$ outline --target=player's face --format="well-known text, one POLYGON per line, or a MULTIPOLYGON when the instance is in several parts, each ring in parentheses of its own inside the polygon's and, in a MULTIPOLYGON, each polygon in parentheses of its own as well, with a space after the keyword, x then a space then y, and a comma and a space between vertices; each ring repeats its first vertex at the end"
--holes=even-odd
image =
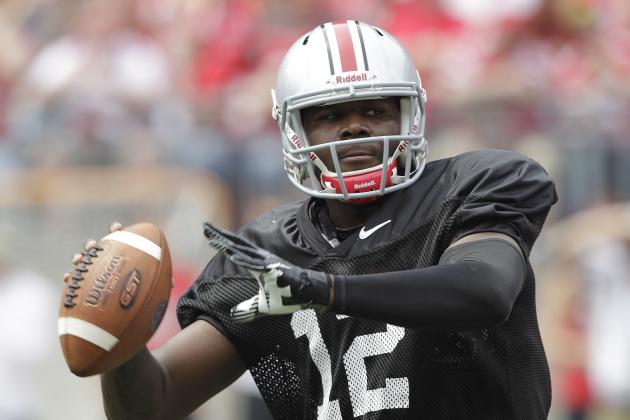
MULTIPOLYGON (((313 146, 341 140, 377 136, 400 135, 400 99, 391 97, 377 100, 362 100, 307 108, 301 111, 302 124, 309 142, 313 146)), ((383 151, 383 142, 371 142, 336 148, 342 171, 352 171, 372 167, 382 163, 383 151)), ((322 160, 328 169, 334 171, 334 166, 329 148, 317 152, 318 157, 322 160)), ((390 142, 390 157, 397 146, 397 142, 390 142)))

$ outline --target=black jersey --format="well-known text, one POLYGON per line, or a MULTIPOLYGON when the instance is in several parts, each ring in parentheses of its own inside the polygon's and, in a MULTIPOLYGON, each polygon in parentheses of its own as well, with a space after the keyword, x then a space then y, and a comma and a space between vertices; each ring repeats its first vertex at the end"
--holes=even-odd
MULTIPOLYGON (((449 331, 430 329, 416 329, 307 309, 289 315, 264 317, 247 324, 236 324, 229 317, 230 308, 257 293, 258 283, 222 256, 216 256, 177 305, 180 322, 184 327, 197 319, 204 319, 218 327, 236 346, 275 419, 297 420, 402 419, 544 419, 548 413, 551 396, 549 371, 537 324, 534 275, 528 262, 526 280, 507 321, 495 328, 449 331)), ((502 232, 516 240, 527 257, 557 196, 552 181, 537 163, 513 152, 492 150, 470 153, 428 163, 421 178, 411 186, 380 199, 364 228, 353 233, 334 249, 322 236, 309 217, 308 210, 313 199, 280 207, 260 217, 242 229, 240 234, 262 247, 299 266, 336 274, 351 275, 417 269, 437 264, 444 250, 454 241, 468 234, 485 231, 502 232)))

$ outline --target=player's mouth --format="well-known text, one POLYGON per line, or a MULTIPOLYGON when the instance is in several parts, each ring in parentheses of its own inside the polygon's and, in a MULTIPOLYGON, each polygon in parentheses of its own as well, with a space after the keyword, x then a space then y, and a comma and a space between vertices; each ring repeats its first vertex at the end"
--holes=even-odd
POLYGON ((350 163, 360 163, 367 162, 376 161, 380 160, 375 156, 370 154, 358 154, 354 155, 351 155, 342 157, 339 162, 350 163))
POLYGON ((359 147, 355 146, 346 150, 340 150, 339 155, 339 160, 343 170, 348 171, 363 169, 381 164, 382 150, 379 151, 378 148, 372 147, 359 147))
POLYGON ((351 155, 342 157, 340 160, 342 171, 347 172, 365 169, 381 164, 380 158, 370 154, 353 154, 351 155))

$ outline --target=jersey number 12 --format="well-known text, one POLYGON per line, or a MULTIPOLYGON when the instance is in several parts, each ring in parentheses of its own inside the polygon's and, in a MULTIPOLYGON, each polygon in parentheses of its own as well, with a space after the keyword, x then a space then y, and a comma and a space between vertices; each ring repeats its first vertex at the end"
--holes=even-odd
MULTIPOLYGON (((344 365, 347 377, 350 397, 354 417, 361 416, 369 412, 391 409, 409 407, 409 385, 408 378, 385 378, 385 387, 371 390, 367 389, 367 371, 364 358, 393 352, 399 341, 404 337, 405 331, 402 327, 387 324, 387 331, 359 336, 357 335, 343 357, 344 365)), ((292 315, 291 325, 296 338, 306 335, 309 343, 309 350, 314 363, 320 374, 322 382, 322 404, 318 406, 318 420, 342 420, 340 408, 338 400, 329 400, 332 386, 332 366, 330 354, 323 340, 315 311, 309 309, 296 312, 292 315)))

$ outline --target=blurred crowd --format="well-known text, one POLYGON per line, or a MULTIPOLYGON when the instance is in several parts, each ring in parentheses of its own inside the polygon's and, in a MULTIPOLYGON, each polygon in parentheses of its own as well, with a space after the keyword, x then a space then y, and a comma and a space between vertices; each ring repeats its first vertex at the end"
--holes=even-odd
MULTIPOLYGON (((583 211, 630 199, 630 1, 626 0, 381 0, 0 0, 0 171, 88 167, 185 167, 212 173, 230 191, 235 204, 234 225, 240 225, 275 204, 299 197, 282 172, 281 145, 271 114, 270 88, 274 85, 275 70, 283 54, 295 39, 316 25, 329 20, 356 19, 377 25, 398 37, 413 55, 429 97, 427 127, 431 160, 477 148, 493 147, 515 149, 543 163, 558 184, 560 200, 550 217, 550 224, 563 222, 583 211)), ((621 397, 598 399, 588 392, 587 369, 564 369, 556 404, 564 405, 560 412, 582 419, 599 400, 621 406, 622 418, 630 418, 630 370, 622 371, 621 397)), ((582 277, 596 278, 609 257, 628 263, 629 237, 602 248, 608 257, 592 249, 593 264, 582 264, 582 277), (613 245, 625 247, 625 254, 613 245)), ((617 264, 616 278, 622 278, 630 268, 617 264)))
POLYGON ((452 0, 409 1, 248 0, 2 0, 0 10, 0 167, 113 164, 176 164, 206 168, 220 175, 234 190, 272 195, 288 186, 281 177, 279 144, 270 114, 270 90, 281 55, 299 35, 323 21, 356 18, 372 23, 399 37, 413 55, 430 97, 428 131, 434 158, 475 147, 519 148, 542 159, 565 187, 561 206, 563 215, 588 206, 593 202, 629 198, 628 142, 630 74, 630 3, 624 0, 513 0, 504 2, 452 0), (572 173, 575 166, 584 168, 578 174, 572 173))

